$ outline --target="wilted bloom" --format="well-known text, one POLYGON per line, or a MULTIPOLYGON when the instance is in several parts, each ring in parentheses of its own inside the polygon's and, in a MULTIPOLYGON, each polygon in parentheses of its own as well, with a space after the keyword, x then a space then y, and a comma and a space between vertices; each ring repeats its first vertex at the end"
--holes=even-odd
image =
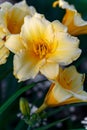
POLYGON ((76 36, 77 35, 83 34, 87 34, 87 21, 84 21, 81 16, 81 14, 77 12, 77 11, 73 5, 69 5, 67 1, 66 3, 64 0, 58 0, 53 3, 53 7, 56 7, 58 4, 60 8, 61 6, 62 9, 66 9, 66 12, 63 18, 62 23, 68 27, 68 32, 72 35, 76 36))
POLYGON ((5 45, 6 45, 6 47, 14 53, 15 53, 14 60, 14 75, 20 80, 18 81, 23 81, 29 79, 29 78, 33 78, 37 75, 39 71, 48 78, 50 79, 54 79, 58 74, 58 70, 59 66, 58 64, 65 65, 69 64, 73 61, 77 59, 80 55, 81 51, 78 47, 79 41, 76 37, 70 36, 67 32, 67 28, 62 24, 58 21, 48 22, 50 21, 46 20, 44 16, 40 14, 36 13, 35 14, 33 17, 26 16, 24 21, 24 25, 22 27, 20 35, 11 35, 8 39, 5 45))
POLYGON ((5 2, 1 4, 0 5, 0 64, 2 64, 6 62, 6 58, 7 58, 9 54, 9 50, 6 48, 4 44, 5 44, 7 36, 11 34, 16 34, 20 33, 21 29, 22 24, 23 26, 24 21, 24 17, 27 15, 31 16, 36 12, 34 8, 35 7, 29 6, 31 7, 27 6, 28 5, 24 2, 26 1, 21 1, 23 2, 20 2, 16 4, 13 5, 9 2, 5 2))
POLYGON ((87 102, 87 91, 86 93, 83 89, 83 85, 84 79, 85 78, 84 74, 82 74, 78 73, 75 67, 74 66, 70 66, 70 67, 64 69, 60 68, 59 74, 57 78, 54 83, 51 84, 53 85, 51 85, 49 90, 46 96, 44 103, 45 106, 58 106, 66 104, 74 103, 79 102, 87 102))

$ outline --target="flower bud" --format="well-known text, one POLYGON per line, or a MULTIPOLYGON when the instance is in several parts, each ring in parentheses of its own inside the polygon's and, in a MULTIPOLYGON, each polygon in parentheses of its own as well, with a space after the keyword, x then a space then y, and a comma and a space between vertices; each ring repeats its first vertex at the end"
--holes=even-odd
POLYGON ((30 116, 30 109, 28 101, 24 98, 20 98, 19 104, 21 113, 25 116, 30 116))

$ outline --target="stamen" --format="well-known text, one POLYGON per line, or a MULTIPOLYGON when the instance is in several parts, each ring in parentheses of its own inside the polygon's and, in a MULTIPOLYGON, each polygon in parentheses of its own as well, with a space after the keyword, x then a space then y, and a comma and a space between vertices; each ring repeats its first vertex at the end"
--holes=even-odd
POLYGON ((48 45, 45 43, 37 43, 39 44, 34 44, 34 50, 35 54, 39 56, 41 58, 45 57, 49 50, 48 45))

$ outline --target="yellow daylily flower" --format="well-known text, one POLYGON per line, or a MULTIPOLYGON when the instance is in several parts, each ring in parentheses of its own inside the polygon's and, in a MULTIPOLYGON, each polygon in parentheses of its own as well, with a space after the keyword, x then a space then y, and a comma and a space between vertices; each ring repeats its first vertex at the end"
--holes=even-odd
POLYGON ((0 46, 2 46, 0 49, 0 64, 4 64, 6 62, 6 58, 7 58, 9 54, 9 50, 6 48, 4 44, 5 44, 7 36, 11 34, 16 34, 20 33, 21 29, 22 24, 23 26, 24 21, 24 17, 27 15, 31 16, 36 12, 34 7, 30 6, 30 7, 24 2, 26 1, 22 1, 22 2, 17 3, 13 5, 9 2, 5 2, 1 4, 0 5, 0 44, 1 44, 0 46), (3 51, 3 47, 5 51, 3 52, 3 51), (3 46, 2 44, 3 42, 3 46), (3 53, 2 55, 2 51, 3 53), (3 55, 3 57, 1 56, 3 55))
POLYGON ((20 80, 18 81, 23 81, 28 79, 33 78, 37 75, 39 71, 48 78, 50 79, 54 79, 58 74, 59 63, 61 65, 65 65, 69 64, 75 60, 80 56, 81 52, 81 51, 78 47, 79 41, 76 37, 70 36, 67 32, 67 28, 62 24, 58 21, 55 21, 51 22, 45 19, 45 18, 43 15, 36 13, 35 14, 33 17, 26 16, 24 20, 24 24, 22 27, 20 35, 16 34, 17 35, 11 35, 7 40, 5 44, 8 49, 14 53, 15 53, 14 60, 14 75, 20 80))
POLYGON ((86 93, 83 89, 83 84, 85 77, 85 75, 83 74, 78 73, 75 67, 74 66, 70 66, 70 67, 64 69, 60 68, 59 74, 57 78, 54 82, 55 83, 52 83, 48 92, 45 98, 44 102, 42 106, 49 107, 58 106, 66 104, 74 103, 83 102, 87 102, 87 91, 86 93))
POLYGON ((68 32, 72 35, 74 36, 83 34, 87 34, 87 21, 84 21, 81 16, 81 14, 77 12, 77 11, 73 5, 69 5, 67 1, 66 3, 64 0, 58 0, 53 3, 53 7, 56 7, 58 4, 60 8, 61 6, 61 8, 66 10, 66 12, 63 18, 62 23, 68 27, 68 32))

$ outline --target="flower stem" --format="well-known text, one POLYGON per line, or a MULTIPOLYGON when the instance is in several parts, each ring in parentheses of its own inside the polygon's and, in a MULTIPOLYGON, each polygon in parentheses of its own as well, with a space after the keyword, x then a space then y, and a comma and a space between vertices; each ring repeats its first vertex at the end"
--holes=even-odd
POLYGON ((47 106, 44 102, 36 111, 35 113, 38 114, 40 113, 47 108, 47 106))

